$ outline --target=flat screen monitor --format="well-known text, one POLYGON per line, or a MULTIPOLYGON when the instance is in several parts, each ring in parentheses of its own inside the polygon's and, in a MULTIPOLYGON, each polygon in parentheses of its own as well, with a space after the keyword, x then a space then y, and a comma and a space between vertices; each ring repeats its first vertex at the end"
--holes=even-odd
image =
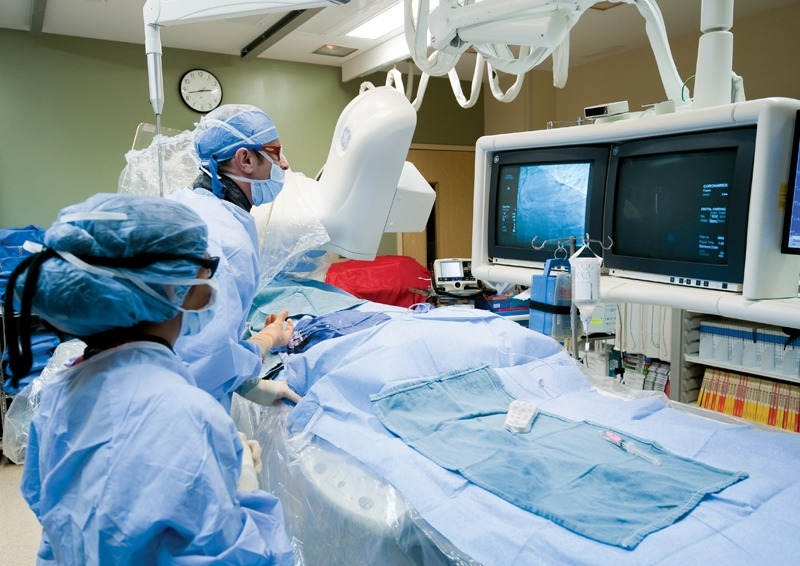
POLYGON ((796 114, 787 192, 784 211, 785 215, 782 235, 781 248, 782 253, 789 254, 800 254, 800 110, 796 114))
MULTIPOLYGON (((489 198, 488 254, 494 264, 518 261, 534 264, 541 264, 553 257, 559 240, 567 240, 572 237, 582 240, 588 232, 591 239, 602 240, 603 203, 609 146, 605 144, 503 151, 495 153, 492 159, 491 182, 489 198), (545 244, 539 251, 533 247, 545 244)), ((569 241, 563 245, 569 250, 569 241)))
POLYGON ((605 231, 614 243, 604 254, 604 264, 613 274, 696 287, 741 291, 744 278, 744 271, 748 216, 754 159, 756 127, 747 127, 650 138, 612 144, 605 207, 605 231))

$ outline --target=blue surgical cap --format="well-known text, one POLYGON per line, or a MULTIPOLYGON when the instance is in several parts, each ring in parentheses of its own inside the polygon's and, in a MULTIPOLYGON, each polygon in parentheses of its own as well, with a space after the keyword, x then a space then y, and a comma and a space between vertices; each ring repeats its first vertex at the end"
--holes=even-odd
MULTIPOLYGON (((140 284, 144 283, 162 299, 154 298, 131 280, 81 268, 58 255, 42 263, 31 307, 32 311, 57 328, 71 335, 84 337, 115 328, 129 327, 143 321, 160 322, 175 316, 190 286, 179 282, 194 278, 199 268, 198 264, 188 260, 159 261, 143 268, 113 268, 120 274, 134 276, 140 284)), ((44 246, 58 252, 66 252, 79 256, 121 258, 160 253, 202 258, 207 250, 207 228, 203 220, 192 210, 179 202, 156 197, 120 194, 97 194, 83 202, 63 209, 54 223, 45 233, 44 246)), ((21 297, 26 273, 17 280, 15 287, 17 298, 21 297)))
POLYGON ((210 173, 212 181, 212 189, 215 195, 222 199, 224 187, 218 177, 218 164, 232 158, 237 150, 241 148, 260 150, 262 146, 279 138, 277 129, 268 115, 256 107, 248 105, 224 105, 204 116, 198 124, 195 131, 195 148, 204 168, 210 173))

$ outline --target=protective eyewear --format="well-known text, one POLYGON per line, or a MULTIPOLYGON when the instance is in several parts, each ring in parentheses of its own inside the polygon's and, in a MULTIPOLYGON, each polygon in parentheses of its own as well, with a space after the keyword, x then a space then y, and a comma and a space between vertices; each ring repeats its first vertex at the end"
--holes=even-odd
POLYGON ((282 145, 270 145, 264 144, 261 149, 275 162, 278 163, 282 158, 282 145))
POLYGON ((220 257, 214 256, 207 258, 176 254, 141 254, 133 257, 119 257, 75 256, 84 261, 92 265, 103 267, 126 268, 134 269, 143 268, 159 262, 172 261, 189 261, 209 270, 208 279, 212 278, 216 271, 220 261, 220 257))

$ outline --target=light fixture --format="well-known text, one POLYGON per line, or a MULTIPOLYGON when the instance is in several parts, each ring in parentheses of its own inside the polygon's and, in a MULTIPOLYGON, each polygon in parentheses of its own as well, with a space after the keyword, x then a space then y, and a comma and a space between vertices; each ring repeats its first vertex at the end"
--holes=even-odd
POLYGON ((395 30, 401 29, 404 23, 404 3, 400 2, 381 12, 358 26, 346 34, 347 36, 373 40, 383 36, 395 30))
POLYGON ((312 52, 315 54, 338 57, 345 57, 356 51, 356 49, 330 44, 326 44, 312 52))
MULTIPOLYGON (((404 2, 400 1, 392 6, 367 20, 346 34, 347 36, 375 40, 394 31, 403 29, 404 23, 404 2)), ((430 0, 429 5, 430 12, 439 5, 439 0, 430 0)), ((418 7, 414 4, 413 8, 418 7)), ((416 18, 416 10, 414 14, 416 18)))

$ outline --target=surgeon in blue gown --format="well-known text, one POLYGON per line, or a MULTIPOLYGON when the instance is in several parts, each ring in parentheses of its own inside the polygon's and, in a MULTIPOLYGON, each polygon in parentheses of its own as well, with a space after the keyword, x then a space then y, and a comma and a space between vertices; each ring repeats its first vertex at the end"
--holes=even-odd
POLYGON ((281 150, 281 142, 276 128, 269 116, 259 109, 248 105, 224 105, 203 117, 197 125, 194 145, 201 162, 201 169, 192 190, 184 189, 171 193, 170 198, 187 204, 206 221, 209 231, 209 253, 220 257, 217 279, 220 287, 218 316, 197 335, 179 338, 175 350, 188 364, 199 386, 210 393, 229 410, 233 391, 261 404, 268 404, 276 399, 286 398, 296 403, 301 398, 282 381, 259 380, 263 359, 284 331, 291 333, 291 321, 286 321, 286 312, 269 318, 272 325, 247 340, 241 339, 246 317, 259 285, 258 233, 250 208, 272 202, 282 190, 285 171, 289 167, 281 150))
POLYGON ((292 564, 292 549, 284 529, 281 502, 254 485, 256 462, 248 444, 243 444, 229 415, 213 397, 200 389, 172 347, 179 335, 193 335, 214 317, 216 258, 207 255, 207 225, 185 205, 160 198, 101 193, 63 210, 45 236, 45 249, 21 265, 8 283, 22 312, 22 327, 10 331, 11 368, 16 378, 29 362, 24 324, 29 311, 61 330, 88 343, 84 353, 42 389, 40 409, 32 421, 21 490, 43 527, 38 563, 70 564, 292 564))

